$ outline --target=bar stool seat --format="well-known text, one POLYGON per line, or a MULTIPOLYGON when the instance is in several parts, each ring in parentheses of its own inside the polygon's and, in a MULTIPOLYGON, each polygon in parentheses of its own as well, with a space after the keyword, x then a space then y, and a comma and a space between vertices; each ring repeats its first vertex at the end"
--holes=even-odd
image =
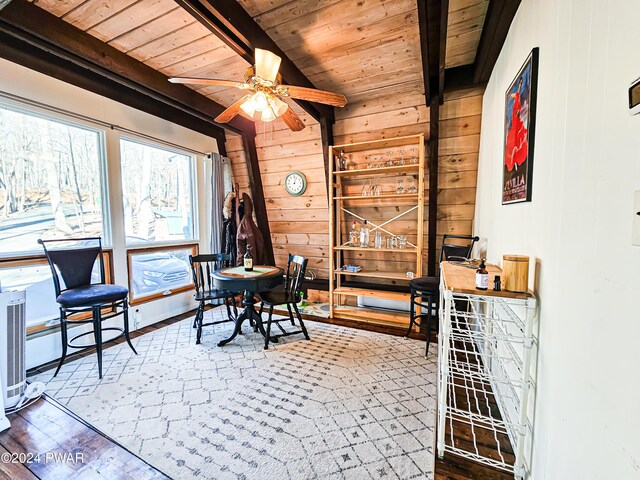
MULTIPOLYGON (((434 325, 434 318, 437 326, 440 296, 439 291, 440 278, 437 274, 436 276, 424 276, 416 278, 410 281, 409 285, 411 290, 410 303, 410 320, 408 329, 405 337, 409 336, 415 324, 421 328, 426 327, 426 335, 427 333, 425 356, 428 356, 430 341, 431 331, 434 325), (421 308, 421 313, 416 315, 416 307, 421 308)), ((472 253, 474 244, 479 240, 479 237, 467 235, 454 235, 444 234, 438 266, 445 260, 456 257, 459 258, 468 258, 472 253), (463 245, 450 242, 451 239, 462 240, 470 243, 463 245)))
POLYGON ((65 307, 77 307, 99 305, 122 300, 128 296, 128 288, 119 285, 101 284, 94 284, 86 286, 70 289, 63 292, 57 297, 56 301, 61 305, 65 307))
POLYGON ((410 281, 409 285, 412 290, 428 292, 439 292, 439 277, 422 276, 414 279, 410 281))

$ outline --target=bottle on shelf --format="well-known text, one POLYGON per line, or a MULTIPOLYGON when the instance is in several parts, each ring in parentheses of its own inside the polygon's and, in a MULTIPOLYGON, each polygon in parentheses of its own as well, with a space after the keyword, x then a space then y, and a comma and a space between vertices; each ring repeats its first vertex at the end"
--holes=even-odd
POLYGON ((351 229, 349 233, 349 246, 356 247, 360 246, 359 245, 359 233, 357 230, 357 225, 356 221, 353 221, 351 229))
POLYGON ((487 290, 489 281, 489 274, 486 268, 485 261, 487 260, 484 258, 482 258, 479 267, 476 271, 476 289, 481 290, 487 290))
POLYGON ((337 158, 337 167, 339 171, 346 171, 348 168, 348 157, 345 155, 344 150, 340 150, 339 156, 337 158))
POLYGON ((247 244, 247 247, 246 252, 244 256, 244 267, 245 271, 253 271, 253 258, 251 254, 251 248, 249 244, 247 244))
POLYGON ((364 220, 363 226, 361 227, 360 232, 360 247, 364 248, 369 247, 370 237, 369 229, 367 220, 364 220))

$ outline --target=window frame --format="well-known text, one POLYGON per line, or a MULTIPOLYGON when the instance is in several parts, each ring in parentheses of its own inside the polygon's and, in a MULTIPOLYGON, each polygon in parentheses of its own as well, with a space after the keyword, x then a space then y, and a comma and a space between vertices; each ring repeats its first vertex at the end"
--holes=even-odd
MULTIPOLYGON (((48 261, 45 255, 33 255, 0 259, 0 269, 26 267, 32 265, 48 265, 48 261)), ((44 332, 48 333, 60 328, 59 317, 55 318, 27 326, 26 331, 27 336, 44 332)), ((105 265, 105 280, 106 284, 114 284, 114 275, 113 250, 110 246, 109 248, 103 248, 103 257, 105 265)), ((74 320, 84 320, 91 317, 91 312, 82 312, 68 315, 70 325, 72 325, 74 320)), ((113 309, 106 309, 102 311, 106 313, 114 311, 113 309)))
POLYGON ((168 251, 180 249, 191 249, 191 255, 196 256, 199 251, 199 244, 192 242, 188 244, 176 244, 136 248, 127 248, 126 252, 127 262, 127 269, 129 296, 129 305, 134 306, 150 302, 162 298, 167 298, 194 289, 194 284, 190 269, 189 274, 189 284, 172 290, 167 290, 171 293, 161 292, 155 293, 148 295, 133 298, 132 278, 132 256, 136 254, 153 252, 158 251, 168 251))
POLYGON ((122 218, 124 223, 126 215, 124 207, 124 183, 122 175, 123 160, 122 149, 122 142, 127 141, 145 146, 162 150, 189 158, 189 166, 190 180, 189 184, 191 201, 192 231, 193 238, 189 239, 171 239, 151 241, 143 243, 129 243, 127 240, 127 234, 126 229, 123 224, 124 232, 124 245, 127 252, 127 265, 129 269, 129 250, 133 250, 149 248, 168 248, 174 246, 189 246, 200 241, 198 200, 197 155, 193 153, 179 148, 174 145, 166 144, 161 141, 153 141, 130 132, 118 134, 118 147, 119 163, 122 203, 122 218))
MULTIPOLYGON (((4 109, 25 115, 34 117, 68 126, 86 130, 97 134, 98 142, 97 146, 98 160, 98 170, 100 190, 100 196, 102 204, 102 231, 101 235, 103 246, 107 248, 113 248, 112 227, 111 222, 112 218, 108 170, 107 135, 106 129, 98 124, 83 120, 76 117, 18 101, 0 97, 0 109, 4 109)), ((41 250, 37 248, 33 250, 27 250, 4 252, 0 252, 0 261, 33 258, 38 258, 41 250)))

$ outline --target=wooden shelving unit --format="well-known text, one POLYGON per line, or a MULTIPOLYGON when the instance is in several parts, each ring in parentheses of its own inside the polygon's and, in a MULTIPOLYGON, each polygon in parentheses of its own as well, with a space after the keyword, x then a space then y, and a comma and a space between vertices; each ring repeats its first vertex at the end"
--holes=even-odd
MULTIPOLYGON (((358 307, 356 297, 370 297, 387 300, 409 302, 408 283, 407 271, 412 271, 415 277, 422 276, 422 262, 424 215, 424 174, 425 156, 423 135, 408 136, 383 140, 332 146, 329 150, 331 183, 328 190, 331 199, 329 223, 330 255, 330 300, 332 317, 364 321, 386 325, 407 326, 409 321, 408 312, 380 308, 358 307), (370 238, 373 244, 375 232, 379 228, 386 236, 404 234, 410 239, 406 248, 379 248, 348 245, 348 227, 354 219, 361 225, 367 219, 371 229, 370 238), (405 150, 405 165, 381 166, 366 169, 369 155, 383 155, 389 151, 396 151, 405 150), (353 195, 357 182, 376 177, 384 182, 386 191, 377 196, 353 195), (397 179, 414 179, 418 193, 396 193, 393 186, 397 179), (337 170, 336 158, 342 149, 349 158, 350 165, 347 170, 337 170), (360 272, 342 271, 342 266, 347 263, 356 263, 364 266, 360 272), (371 283, 367 288, 355 288, 343 285, 350 280, 371 283), (407 287, 406 292, 389 291, 383 288, 383 283, 407 287), (376 219, 368 218, 372 211, 381 216, 390 211, 388 218, 376 219), (418 163, 410 163, 412 156, 407 153, 414 148, 417 155, 418 163), (396 233, 394 222, 403 223, 402 230, 396 233), (413 216, 415 220, 407 221, 407 216, 413 216), (395 272, 393 262, 400 265, 395 272), (351 190, 347 195, 345 189, 351 190)), ((395 161, 399 156, 393 155, 395 161)))

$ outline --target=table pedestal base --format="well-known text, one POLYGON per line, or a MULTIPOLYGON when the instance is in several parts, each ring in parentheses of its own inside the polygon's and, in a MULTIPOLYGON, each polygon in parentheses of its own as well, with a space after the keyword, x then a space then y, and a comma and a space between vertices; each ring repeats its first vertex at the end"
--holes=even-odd
MULTIPOLYGON (((256 303, 253 291, 246 290, 244 293, 244 299, 242 303, 244 310, 239 314, 235 320, 235 329, 230 337, 219 342, 217 346, 221 347, 233 340, 241 331, 242 325, 245 320, 249 319, 251 323, 255 322, 254 330, 257 331, 259 330, 263 337, 267 336, 262 322, 262 318, 255 310, 256 303)), ((277 339, 270 338, 272 342, 277 342, 277 339)))

